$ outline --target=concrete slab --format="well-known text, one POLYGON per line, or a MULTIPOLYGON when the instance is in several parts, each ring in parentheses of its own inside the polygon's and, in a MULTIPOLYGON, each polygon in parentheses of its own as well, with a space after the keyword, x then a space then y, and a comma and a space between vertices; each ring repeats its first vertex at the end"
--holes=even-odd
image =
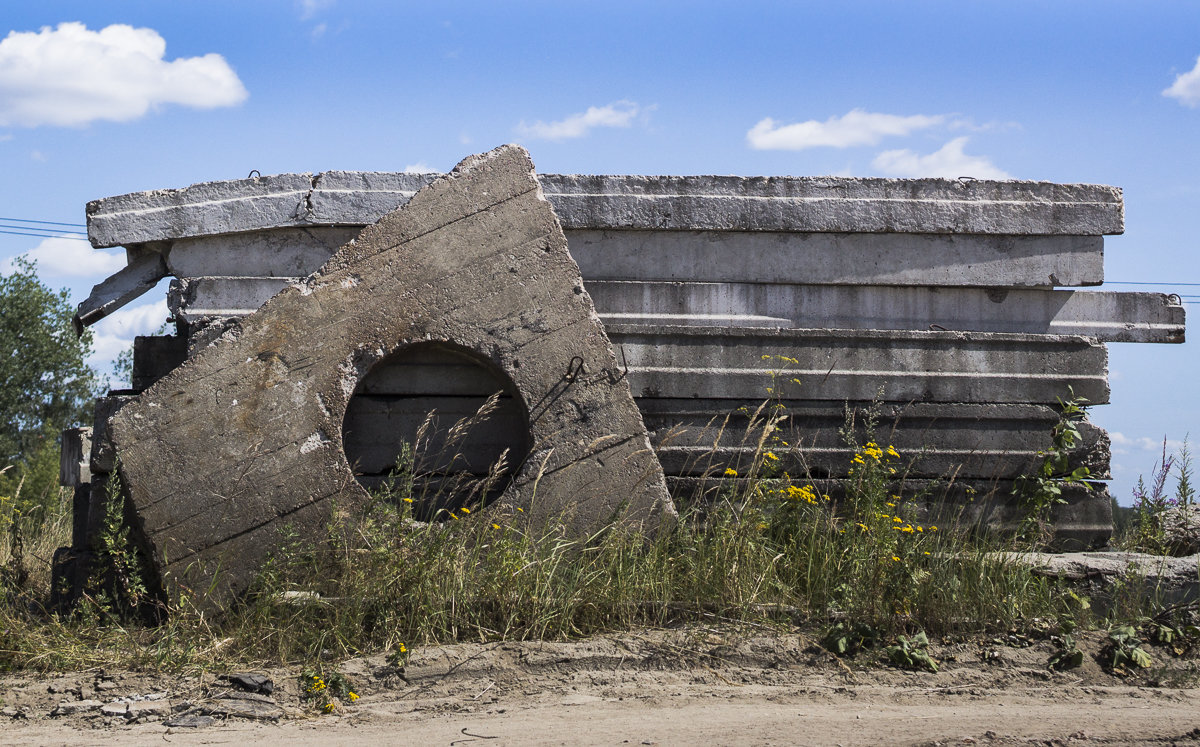
POLYGON ((607 331, 628 366, 630 383, 636 396, 644 398, 693 398, 761 400, 769 396, 773 373, 782 371, 782 398, 815 401, 865 401, 971 403, 1053 403, 1068 396, 1068 387, 1094 404, 1108 403, 1107 351, 1104 345, 1086 337, 975 332, 742 328, 608 324, 607 331), (773 356, 787 356, 797 363, 783 365, 773 356), (799 385, 789 383, 793 377, 799 379, 799 385))
POLYGON ((823 328, 828 329, 933 330, 1089 336, 1103 342, 1183 343, 1185 333, 1185 311, 1178 298, 1156 293, 997 288, 861 286, 834 286, 758 283, 680 283, 586 280, 589 290, 605 323, 713 326, 823 328))
MULTIPOLYGON (((835 286, 777 283, 658 282, 594 280, 583 276, 601 319, 607 324, 854 329, 934 330, 1089 336, 1104 342, 1182 343, 1185 338, 1185 309, 1177 300, 1166 294, 1007 288, 917 287, 854 285, 835 286)), ((199 277, 173 281, 167 298, 172 315, 187 322, 218 316, 242 316, 251 313, 292 280, 280 277, 199 277)))
POLYGON ((96 322, 152 289, 168 272, 163 256, 159 251, 146 250, 139 252, 131 252, 127 266, 95 286, 87 299, 80 303, 73 319, 77 333, 81 333, 83 328, 96 322))
POLYGON ((651 525, 675 513, 638 412, 549 203, 542 196, 527 153, 514 145, 469 158, 338 251, 319 273, 283 291, 117 413, 109 425, 122 476, 148 546, 170 592, 213 590, 201 603, 217 606, 247 586, 285 525, 302 536, 317 538, 330 515, 330 498, 351 509, 366 497, 343 453, 343 417, 357 385, 376 363, 407 346, 432 340, 445 340, 509 378, 526 414, 532 449, 503 496, 478 518, 520 507, 542 520, 562 515, 580 532, 619 516, 651 525))
POLYGON ((1070 286, 1097 285, 1103 281, 1103 239, 1098 236, 1032 236, 971 234, 838 232, 834 233, 769 231, 661 230, 600 230, 588 228, 568 231, 568 241, 586 279, 694 282, 745 282, 870 285, 1003 286, 1070 286))
MULTIPOLYGON (((710 282, 746 282, 871 285, 1040 286, 1098 285, 1103 279, 1103 237, 1094 236, 1046 236, 980 235, 623 230, 578 228, 565 233, 587 282, 615 280, 710 282)), ((313 226, 181 239, 170 242, 167 261, 170 272, 180 279, 213 276, 302 277, 316 270, 353 232, 354 228, 313 226)))
MULTIPOLYGON (((1057 407, 1027 404, 901 403, 833 402, 784 401, 786 415, 775 423, 774 438, 765 443, 778 458, 770 468, 798 475, 828 476, 845 474, 853 456, 842 435, 848 409, 857 413, 859 442, 869 440, 862 426, 867 410, 874 409, 878 417, 873 440, 895 447, 901 455, 896 466, 909 477, 956 479, 1012 479, 1032 472, 1042 463, 1037 451, 1051 447, 1051 430, 1059 419, 1057 407)), ((717 406, 702 399, 637 399, 666 475, 721 475, 728 466, 747 476, 752 471, 754 454, 761 437, 765 411, 761 411, 755 423, 751 418, 763 401, 725 401, 717 406)), ((1071 456, 1072 467, 1086 466, 1095 480, 1109 478, 1110 443, 1106 432, 1086 421, 1080 424, 1081 442, 1071 456)))
MULTIPOLYGON (((543 189, 566 229, 598 229, 909 233, 1010 234, 1095 236, 1123 232, 1122 191, 1110 186, 1010 181, 807 177, 541 175, 543 189)), ((96 247, 126 245, 190 237, 244 232, 285 226, 369 224, 406 201, 436 175, 333 171, 316 175, 292 174, 199 184, 184 189, 143 192, 96 200, 87 205, 89 237, 96 247)))

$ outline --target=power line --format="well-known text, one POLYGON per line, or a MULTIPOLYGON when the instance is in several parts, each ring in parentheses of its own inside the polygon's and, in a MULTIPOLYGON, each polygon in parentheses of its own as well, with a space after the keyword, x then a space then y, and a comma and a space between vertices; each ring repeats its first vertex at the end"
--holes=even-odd
POLYGON ((88 241, 84 236, 77 236, 57 234, 47 234, 13 231, 0 229, 0 234, 4 234, 45 238, 58 238, 71 240, 88 241))
POLYGON ((22 223, 29 223, 51 225, 57 225, 75 227, 86 227, 86 224, 82 224, 61 222, 27 219, 0 217, 0 221, 4 221, 22 223))

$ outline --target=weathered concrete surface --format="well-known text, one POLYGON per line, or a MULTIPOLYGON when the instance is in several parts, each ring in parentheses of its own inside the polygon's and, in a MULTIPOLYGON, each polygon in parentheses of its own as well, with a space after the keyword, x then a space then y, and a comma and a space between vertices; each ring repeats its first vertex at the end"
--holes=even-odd
POLYGON ((1068 387, 1094 405, 1108 402, 1107 349, 1088 337, 962 332, 740 328, 608 324, 607 330, 628 368, 632 390, 639 397, 696 398, 752 400, 773 395, 786 400, 924 402, 967 403, 1054 403, 1068 395, 1068 387), (768 392, 774 374, 781 378, 782 393, 768 392), (773 356, 787 356, 797 362, 789 364, 773 356))
POLYGON ((316 537, 330 516, 330 497, 351 508, 367 496, 355 480, 342 448, 342 419, 356 386, 372 365, 399 348, 428 340, 447 340, 490 364, 510 378, 526 412, 533 449, 508 490, 489 510, 510 511, 518 507, 545 519, 562 514, 580 531, 619 515, 649 524, 673 513, 661 471, 620 370, 549 203, 543 199, 527 153, 514 145, 467 160, 341 249, 317 275, 285 290, 123 409, 111 420, 111 438, 120 457, 119 467, 149 548, 171 591, 214 589, 207 603, 215 605, 247 585, 285 524, 304 536, 316 537))
POLYGON ((90 459, 92 432, 92 427, 78 427, 65 430, 61 433, 62 444, 60 455, 60 470, 59 483, 64 487, 75 487, 91 481, 90 459))
MULTIPOLYGON (((1089 336, 1105 342, 1181 343, 1185 340, 1185 309, 1167 294, 1006 288, 922 287, 787 284, 779 283, 656 282, 592 280, 585 274, 585 282, 603 322, 620 324, 847 329, 895 329, 1000 332, 1089 336)), ((173 281, 167 300, 172 314, 183 321, 250 314, 295 278, 263 276, 192 276, 173 281)))
POLYGON ((686 283, 593 281, 584 277, 602 319, 607 323, 624 323, 714 326, 900 330, 933 330, 1091 336, 1102 342, 1184 342, 1185 310, 1178 300, 1159 293, 944 287, 846 286, 751 283, 686 283))
POLYGON ((586 279, 697 282, 753 282, 827 284, 994 286, 1060 286, 1097 285, 1103 281, 1103 240, 1100 236, 944 234, 931 231, 908 233, 870 233, 871 227, 855 232, 668 230, 599 230, 589 227, 568 232, 568 241, 586 279))
POLYGON ((1162 531, 1165 545, 1174 553, 1193 555, 1200 553, 1200 505, 1190 504, 1169 507, 1154 519, 1162 531))
MULTIPOLYGON (((612 280, 886 285, 1014 286, 1033 287, 1095 285, 1103 281, 1103 237, 1094 236, 1050 236, 761 232, 634 230, 597 230, 582 228, 566 231, 569 246, 587 282, 612 280)), ((213 276, 303 277, 319 268, 354 228, 314 226, 305 228, 278 228, 238 234, 197 237, 156 244, 166 253, 168 269, 178 278, 213 276)))
POLYGON ((1041 553, 997 553, 1010 561, 1031 567, 1036 574, 1084 585, 1086 592, 1104 605, 1116 593, 1129 593, 1128 584, 1135 584, 1144 593, 1159 599, 1163 605, 1194 603, 1200 599, 1200 555, 1181 557, 1170 557, 1127 552, 1078 552, 1063 554, 1041 553))
POLYGON ((159 251, 148 249, 135 254, 131 251, 127 266, 94 287, 88 298, 79 304, 74 320, 77 333, 81 333, 82 329, 100 320, 151 289, 169 273, 162 255, 159 251))
POLYGON ((311 226, 217 236, 203 236, 172 241, 167 252, 166 261, 169 272, 178 279, 215 275, 294 278, 304 277, 316 271, 343 245, 359 234, 361 226, 341 227, 311 226))
MULTIPOLYGON (((785 413, 772 419, 773 437, 764 443, 778 459, 770 466, 793 475, 827 476, 845 474, 854 455, 842 435, 848 409, 854 411, 860 443, 871 439, 896 448, 901 455, 894 466, 908 478, 1011 480, 1034 471, 1042 462, 1037 450, 1051 448, 1050 432, 1059 420, 1058 408, 1046 405, 1015 404, 815 402, 788 402, 785 413), (862 427, 869 411, 874 411, 877 421, 871 438, 862 427)), ((726 466, 748 475, 770 410, 760 401, 724 401, 719 404, 697 399, 637 399, 666 475, 722 475, 726 466)), ((1106 432, 1086 421, 1079 424, 1082 439, 1071 455, 1071 467, 1088 467, 1092 479, 1109 479, 1110 444, 1106 432)))
MULTIPOLYGON (((1121 190, 1110 186, 1008 181, 815 177, 541 175, 541 183, 564 228, 674 230, 1075 235, 1084 237, 1123 232, 1124 222, 1121 190)), ((193 185, 184 189, 136 193, 94 201, 87 205, 89 236, 94 246, 104 247, 288 226, 369 224, 404 202, 437 175, 331 171, 316 175, 292 174, 193 185)))

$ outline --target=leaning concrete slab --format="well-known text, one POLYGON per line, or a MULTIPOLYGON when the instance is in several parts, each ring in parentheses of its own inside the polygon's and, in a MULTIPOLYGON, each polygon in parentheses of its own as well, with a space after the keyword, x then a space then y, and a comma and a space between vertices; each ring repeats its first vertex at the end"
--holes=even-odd
POLYGON ((110 435, 134 511, 169 591, 213 589, 206 603, 214 606, 247 586, 284 526, 314 538, 330 518, 331 497, 351 508, 366 497, 343 450, 343 422, 351 396, 372 367, 400 350, 440 340, 509 381, 526 419, 531 448, 508 488, 488 511, 522 510, 540 517, 564 516, 580 532, 619 516, 650 525, 674 513, 663 476, 626 382, 549 203, 543 197, 526 151, 507 146, 466 160, 340 249, 321 271, 283 291, 125 407, 111 421, 110 435))

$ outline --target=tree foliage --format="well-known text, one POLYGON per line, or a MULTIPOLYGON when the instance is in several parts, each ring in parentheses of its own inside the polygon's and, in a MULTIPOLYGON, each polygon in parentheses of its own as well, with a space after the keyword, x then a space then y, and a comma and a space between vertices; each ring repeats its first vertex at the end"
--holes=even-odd
POLYGON ((73 311, 67 289, 54 292, 38 279, 34 262, 18 257, 10 274, 0 276, 0 465, 21 462, 48 438, 54 438, 56 430, 85 420, 95 388, 95 376, 85 361, 91 350, 91 334, 86 329, 82 337, 77 337, 72 322, 73 311))

